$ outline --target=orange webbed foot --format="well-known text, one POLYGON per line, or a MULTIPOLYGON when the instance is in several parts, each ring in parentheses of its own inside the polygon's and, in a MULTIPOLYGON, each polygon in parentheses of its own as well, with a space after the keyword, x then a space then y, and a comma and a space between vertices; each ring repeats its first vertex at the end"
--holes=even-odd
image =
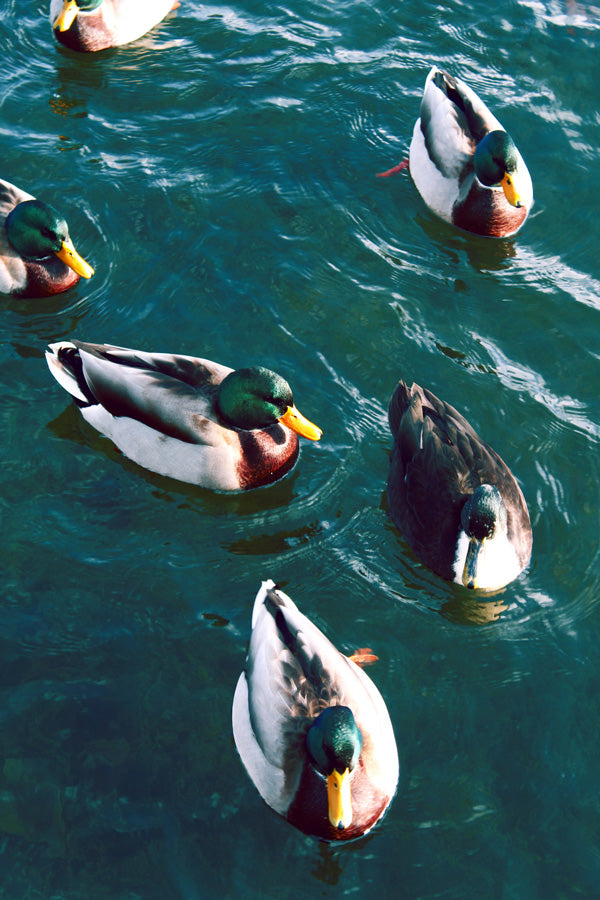
POLYGON ((377 173, 376 177, 388 177, 401 171, 409 168, 409 160, 403 160, 398 164, 385 172, 377 173))
POLYGON ((379 660, 378 658, 373 652, 371 648, 359 648, 348 658, 351 660, 357 665, 361 667, 372 664, 379 660))

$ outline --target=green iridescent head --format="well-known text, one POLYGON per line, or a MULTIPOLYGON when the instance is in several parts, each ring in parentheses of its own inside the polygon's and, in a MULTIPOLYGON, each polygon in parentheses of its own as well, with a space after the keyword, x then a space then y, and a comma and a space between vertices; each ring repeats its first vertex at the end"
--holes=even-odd
POLYGON ((236 370, 228 374, 220 384, 217 396, 217 407, 220 414, 227 423, 237 428, 247 430, 267 427, 280 422, 303 436, 313 440, 318 440, 322 433, 320 429, 303 417, 295 407, 290 386, 285 379, 276 373, 263 367, 250 367, 236 370))
POLYGON ((18 203, 6 218, 5 229, 10 244, 19 255, 27 260, 38 260, 46 258, 54 254, 82 277, 90 278, 94 270, 76 251, 70 238, 67 224, 63 217, 52 207, 41 201, 33 199, 18 203))
POLYGON ((326 780, 327 790, 328 816, 332 825, 339 830, 349 827, 352 820, 351 775, 358 765, 363 743, 362 735, 351 710, 344 706, 333 706, 325 709, 313 722, 306 735, 306 746, 309 759, 316 770, 326 780))

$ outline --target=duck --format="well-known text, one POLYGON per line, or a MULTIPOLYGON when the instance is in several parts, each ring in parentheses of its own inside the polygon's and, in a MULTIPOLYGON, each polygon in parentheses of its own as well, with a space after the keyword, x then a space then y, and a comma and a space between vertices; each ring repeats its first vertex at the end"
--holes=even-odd
POLYGON ((67 224, 62 215, 51 206, 5 180, 0 180, 0 292, 22 296, 48 296, 63 292, 76 284, 82 277, 88 279, 94 274, 94 270, 77 252, 70 237, 67 224))
POLYGON ((417 557, 436 574, 469 589, 490 592, 498 591, 519 576, 529 563, 532 550, 532 530, 526 501, 514 475, 496 452, 483 441, 463 416, 451 405, 439 399, 430 391, 414 383, 410 387, 400 380, 389 402, 388 415, 393 441, 387 485, 388 510, 392 520, 417 557))
POLYGON ((506 238, 514 235, 522 228, 533 204, 533 190, 531 176, 512 138, 476 93, 463 80, 433 66, 426 79, 419 117, 414 127, 409 156, 409 171, 416 187, 427 206, 442 219, 466 231, 487 237, 506 238))
POLYGON ((51 0, 50 9, 50 19, 56 39, 65 46, 77 51, 92 52, 129 43, 139 38, 164 19, 169 12, 180 5, 179 0, 51 0))
POLYGON ((76 340, 64 340, 49 345, 45 355, 49 369, 60 385, 72 396, 84 419, 98 431, 110 439, 125 456, 152 472, 218 491, 241 491, 273 483, 284 476, 295 464, 299 450, 298 434, 314 441, 320 439, 322 431, 301 414, 294 403, 290 386, 282 376, 262 366, 233 369, 210 360, 177 354, 147 352, 104 344, 87 343, 76 340))
POLYGON ((396 791, 399 775, 398 750, 387 706, 375 684, 352 659, 342 654, 316 625, 298 610, 293 601, 270 579, 263 582, 254 600, 251 635, 245 667, 237 682, 232 707, 232 723, 235 745, 246 771, 266 804, 303 833, 327 842, 344 841, 364 836, 383 817, 396 791))

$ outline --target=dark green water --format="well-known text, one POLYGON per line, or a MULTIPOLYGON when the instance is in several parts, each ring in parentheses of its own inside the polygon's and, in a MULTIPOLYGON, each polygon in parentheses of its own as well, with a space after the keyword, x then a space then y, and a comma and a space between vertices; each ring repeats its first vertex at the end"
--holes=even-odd
POLYGON ((599 10, 585 3, 507 2, 492 9, 487 2, 298 2, 291 7, 250 0, 221 7, 185 0, 175 15, 133 46, 87 57, 54 46, 45 3, 7 0, 0 9, 0 175, 63 209, 78 249, 97 269, 93 280, 49 301, 2 299, 1 387, 3 600, 0 612, 0 897, 10 900, 178 900, 385 897, 418 900, 557 900, 600 897, 599 718, 600 693, 599 402, 599 10), (231 738, 230 701, 244 660, 253 596, 263 578, 274 577, 343 650, 372 646, 380 660, 369 672, 387 699, 403 765, 398 794, 386 818, 369 837, 333 851, 301 835, 265 807, 241 766, 231 738), (299 408, 326 432, 318 445, 305 442, 295 472, 275 486, 243 496, 218 496, 141 471, 85 425, 46 370, 45 343, 68 337, 210 357, 230 366, 263 363, 289 377, 299 408), (533 514, 534 550, 530 572, 486 604, 478 604, 418 565, 386 519, 385 489, 390 441, 386 417, 387 401, 398 378, 418 380, 461 409, 515 471, 533 514), (427 69, 435 61, 468 79, 515 137, 533 177, 536 206, 523 231, 511 242, 490 242, 454 231, 428 214, 407 175, 375 179, 407 151, 427 69))

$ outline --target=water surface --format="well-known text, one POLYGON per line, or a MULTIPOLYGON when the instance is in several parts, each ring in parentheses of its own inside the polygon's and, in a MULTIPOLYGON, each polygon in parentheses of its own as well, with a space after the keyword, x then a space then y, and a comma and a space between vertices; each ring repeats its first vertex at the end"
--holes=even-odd
POLYGON ((1 10, 0 175, 64 210, 77 246, 96 268, 94 279, 48 301, 1 298, 3 338, 0 352, 4 601, 0 610, 0 833, 0 894, 8 900, 165 900, 341 898, 355 894, 422 900, 548 900, 597 896, 600 883, 598 729, 600 631, 598 323, 600 304, 597 211, 600 133, 598 110, 599 9, 588 3, 506 2, 494 15, 484 2, 298 2, 293 7, 252 0, 222 6, 184 0, 176 13, 134 45, 86 57, 54 45, 46 3, 9 0, 1 10), (399 792, 386 818, 366 839, 332 850, 300 835, 264 806, 241 766, 231 736, 229 708, 247 646, 252 598, 263 578, 274 577, 345 652, 368 644, 380 659, 369 672, 388 702, 403 764, 399 792), (205 356, 231 366, 264 363, 289 378, 300 410, 325 429, 320 444, 303 444, 299 465, 285 481, 248 495, 220 496, 141 471, 88 428, 49 374, 42 356, 46 342, 68 337, 205 356), (485 604, 442 582, 416 562, 387 519, 385 490, 390 442, 387 402, 399 377, 424 383, 463 412, 515 471, 530 507, 534 529, 533 561, 526 575, 485 604), (468 80, 514 136, 534 178, 535 208, 522 232, 513 241, 488 241, 453 230, 426 211, 407 174, 375 178, 406 154, 427 71, 435 61, 468 80))

